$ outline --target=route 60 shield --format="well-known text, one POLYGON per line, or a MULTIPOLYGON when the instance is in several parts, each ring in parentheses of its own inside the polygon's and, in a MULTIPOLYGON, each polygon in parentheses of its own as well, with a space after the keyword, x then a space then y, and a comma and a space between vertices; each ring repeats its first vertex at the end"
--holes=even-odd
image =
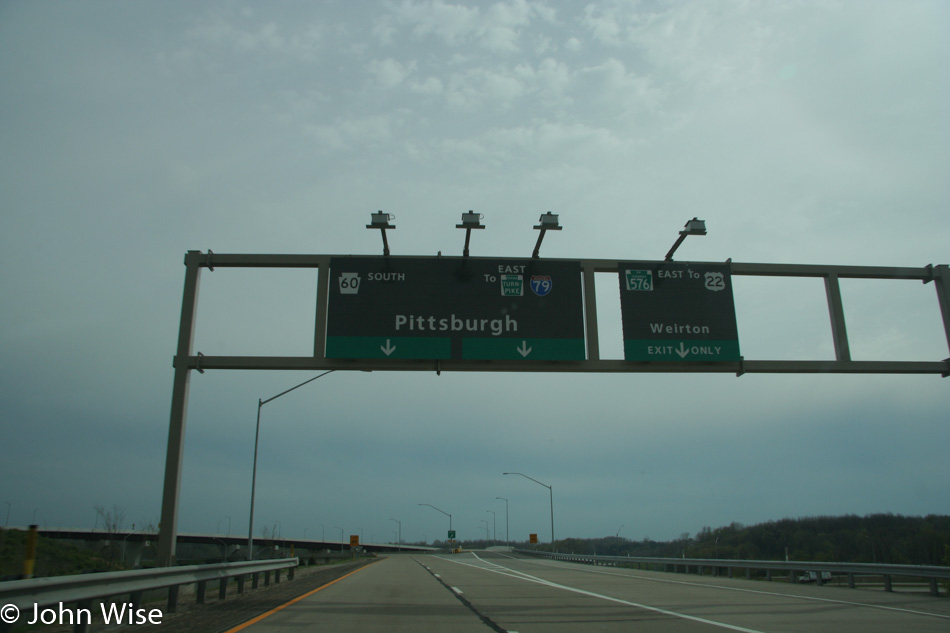
POLYGON ((339 278, 339 289, 341 294, 358 294, 360 283, 360 278, 359 273, 342 272, 339 278))

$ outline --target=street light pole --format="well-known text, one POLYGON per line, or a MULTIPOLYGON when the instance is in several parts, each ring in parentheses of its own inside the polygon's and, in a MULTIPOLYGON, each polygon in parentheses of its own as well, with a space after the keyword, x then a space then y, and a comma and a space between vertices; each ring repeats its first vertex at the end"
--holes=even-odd
POLYGON ((424 506, 428 506, 449 517, 449 531, 453 530, 452 529, 452 515, 430 504, 425 503, 421 503, 417 505, 424 506))
POLYGON ((253 529, 256 485, 256 474, 258 454, 260 423, 261 410, 264 405, 286 394, 335 371, 336 370, 329 370, 272 397, 266 400, 259 399, 258 406, 252 472, 252 481, 249 518, 248 551, 248 560, 253 560, 253 529))
POLYGON ((550 499, 551 527, 552 539, 551 541, 553 550, 554 548, 555 541, 554 530, 553 496, 553 486, 545 484, 522 473, 512 472, 506 472, 502 475, 519 475, 537 483, 549 489, 550 499))
POLYGON ((506 507, 506 546, 510 548, 509 520, 508 509, 508 498, 496 497, 496 499, 500 499, 505 501, 506 507))
POLYGON ((497 538, 497 533, 496 514, 494 511, 486 510, 493 515, 493 530, 492 545, 494 545, 497 538))
POLYGON ((397 548, 397 551, 401 551, 401 521, 396 520, 391 518, 390 520, 396 522, 398 525, 397 548))

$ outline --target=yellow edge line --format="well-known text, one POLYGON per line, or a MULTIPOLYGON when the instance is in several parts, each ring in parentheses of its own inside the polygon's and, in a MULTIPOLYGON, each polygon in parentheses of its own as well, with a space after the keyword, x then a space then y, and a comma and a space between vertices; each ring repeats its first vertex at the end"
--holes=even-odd
POLYGON ((326 584, 312 590, 289 601, 224 632, 225 633, 235 633, 244 629, 299 601, 304 599, 362 570, 385 559, 381 559, 346 574, 326 584))

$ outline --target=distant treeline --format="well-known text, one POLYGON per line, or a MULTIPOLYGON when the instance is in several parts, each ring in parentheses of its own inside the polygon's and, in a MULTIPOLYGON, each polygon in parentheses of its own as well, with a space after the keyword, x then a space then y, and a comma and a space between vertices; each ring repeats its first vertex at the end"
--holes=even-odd
MULTIPOLYGON (((874 514, 865 516, 848 515, 835 517, 823 516, 780 520, 749 526, 733 523, 728 526, 716 528, 704 527, 694 536, 684 533, 677 539, 666 542, 654 541, 648 538, 636 541, 614 536, 588 539, 564 539, 557 542, 557 551, 600 555, 775 560, 797 560, 899 564, 950 565, 950 515, 912 517, 890 514, 874 514)), ((518 547, 550 550, 550 543, 534 546, 519 542, 518 547)))

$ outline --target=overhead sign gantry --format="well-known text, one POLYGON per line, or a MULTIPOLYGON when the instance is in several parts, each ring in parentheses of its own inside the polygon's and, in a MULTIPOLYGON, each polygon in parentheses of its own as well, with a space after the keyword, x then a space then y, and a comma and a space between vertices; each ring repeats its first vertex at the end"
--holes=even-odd
POLYGON ((466 236, 464 257, 390 257, 386 231, 392 216, 379 211, 368 228, 381 230, 385 257, 329 255, 250 255, 189 251, 185 256, 186 270, 174 376, 159 542, 160 564, 174 564, 188 388, 192 369, 419 371, 600 372, 856 373, 950 375, 950 359, 903 361, 851 359, 839 279, 902 279, 934 284, 946 336, 950 345, 950 266, 909 267, 831 266, 721 262, 672 262, 672 254, 687 235, 705 235, 704 221, 692 219, 663 261, 538 259, 544 232, 560 230, 556 214, 546 213, 534 228, 540 231, 532 258, 468 258, 470 231, 482 227, 478 213, 462 214, 466 236), (217 267, 272 268, 310 268, 319 270, 312 356, 209 356, 193 350, 200 270, 217 267), (835 359, 795 360, 754 360, 741 357, 731 282, 738 275, 822 278, 825 284, 835 359), (595 273, 618 274, 623 324, 624 358, 619 360, 600 358, 595 273))

